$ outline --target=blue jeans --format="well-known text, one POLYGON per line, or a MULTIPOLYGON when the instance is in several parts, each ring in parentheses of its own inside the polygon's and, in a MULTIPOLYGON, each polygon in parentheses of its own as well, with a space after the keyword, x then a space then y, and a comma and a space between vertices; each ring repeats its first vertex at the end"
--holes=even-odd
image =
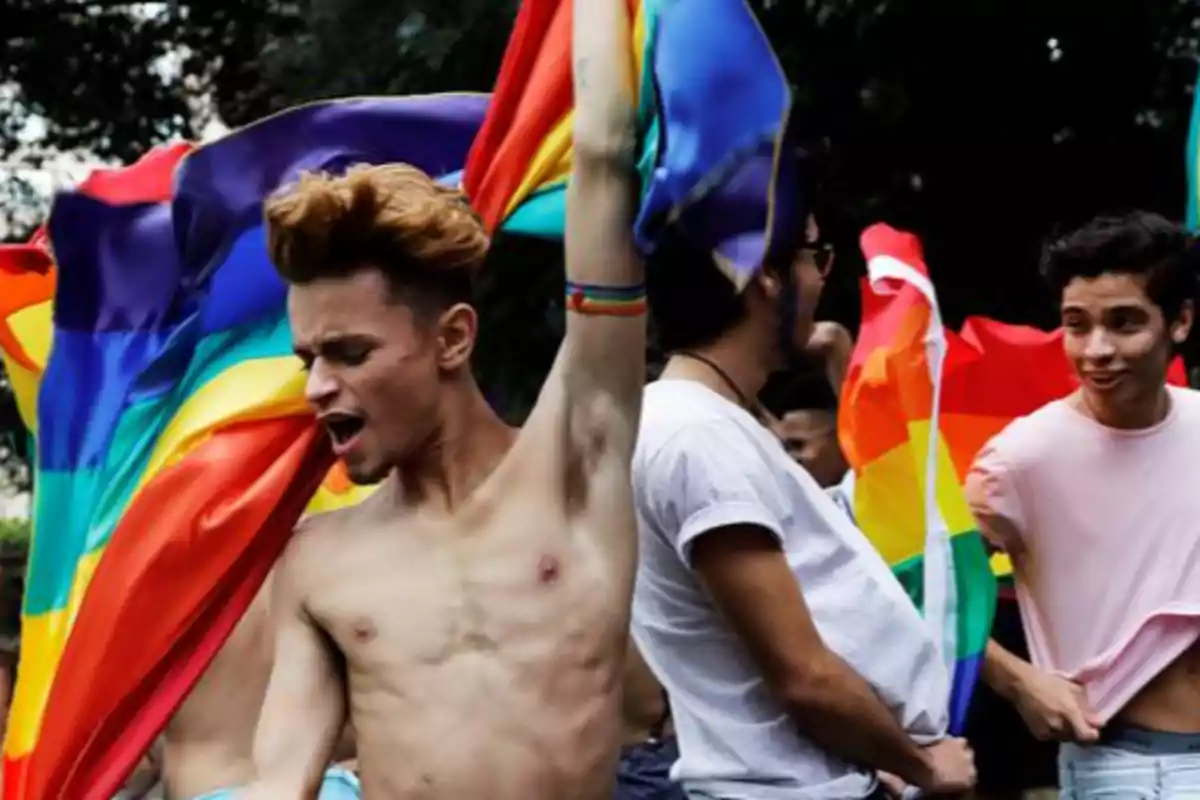
POLYGON ((1131 728, 1106 730, 1101 744, 1091 745, 1064 744, 1060 749, 1059 767, 1062 800, 1200 800, 1200 734, 1179 734, 1131 728))
POLYGON ((614 791, 614 800, 686 800, 681 788, 670 780, 669 771, 679 756, 676 738, 672 737, 662 740, 651 740, 638 745, 623 748, 619 760, 616 785, 614 791))

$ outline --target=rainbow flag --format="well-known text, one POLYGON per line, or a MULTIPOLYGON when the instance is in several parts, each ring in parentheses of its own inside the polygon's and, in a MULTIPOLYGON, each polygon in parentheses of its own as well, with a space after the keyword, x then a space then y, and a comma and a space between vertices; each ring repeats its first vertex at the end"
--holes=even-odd
POLYGON ((934 632, 953 680, 949 703, 951 732, 961 732, 991 626, 997 590, 985 546, 966 504, 954 462, 955 449, 948 442, 948 430, 971 429, 972 415, 952 404, 945 391, 948 374, 948 339, 918 239, 878 224, 862 234, 862 249, 867 260, 869 289, 864 292, 863 320, 839 407, 839 438, 855 475, 853 505, 857 523, 884 556, 934 632))
MULTIPOLYGON (((630 0, 629 58, 633 61, 640 136, 639 169, 642 180, 642 202, 634 231, 641 251, 650 257, 668 227, 695 245, 712 251, 719 265, 740 289, 766 259, 792 252, 803 232, 804 200, 796 190, 803 162, 786 137, 792 99, 788 82, 761 28, 744 0, 630 0)), ((565 215, 565 188, 572 160, 571 0, 526 0, 522 6, 496 83, 492 105, 468 159, 462 184, 489 227, 544 237, 561 237, 565 215)))
MULTIPOLYGON (((1078 384, 1062 349, 1062 329, 1051 332, 976 317, 968 318, 958 333, 945 329, 918 238, 883 225, 874 225, 861 236, 869 271, 862 290, 863 319, 839 407, 839 439, 854 473, 853 507, 857 522, 885 558, 936 635, 953 678, 949 707, 952 731, 961 733, 991 628, 996 595, 996 576, 1010 577, 1012 568, 1006 557, 990 559, 962 491, 966 475, 979 449, 1010 422, 1074 391, 1078 384)), ((1179 386, 1187 383, 1182 361, 1174 360, 1168 379, 1179 386)))
POLYGON ((1186 208, 1186 224, 1192 230, 1200 230, 1200 78, 1199 76, 1193 90, 1193 110, 1191 118, 1185 156, 1188 193, 1186 208))
POLYGON ((263 197, 305 169, 340 169, 352 163, 406 160, 436 175, 461 166, 487 105, 485 95, 449 95, 321 103, 293 109, 195 149, 185 144, 154 152, 129 169, 100 173, 56 200, 47 227, 55 264, 40 243, 3 252, 0 288, 4 357, 37 444, 33 548, 27 581, 18 683, 5 744, 4 798, 110 798, 207 666, 252 599, 301 514, 358 501, 366 492, 350 487, 305 407, 301 365, 292 355, 284 303, 286 290, 267 260, 260 218, 263 197))
POLYGON ((14 395, 19 415, 30 433, 36 432, 36 405, 38 384, 49 354, 51 335, 51 303, 56 275, 46 243, 45 229, 39 229, 27 245, 0 245, 0 359, 14 395))

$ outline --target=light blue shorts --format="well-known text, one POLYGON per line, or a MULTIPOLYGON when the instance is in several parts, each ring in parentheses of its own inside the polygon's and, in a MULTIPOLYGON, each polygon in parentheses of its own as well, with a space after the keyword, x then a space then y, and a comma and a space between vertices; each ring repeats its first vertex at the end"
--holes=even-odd
POLYGON ((1060 751, 1060 779, 1062 800, 1086 800, 1090 798, 1111 798, 1115 800, 1200 800, 1200 735, 1163 732, 1127 727, 1105 729, 1100 743, 1093 745, 1063 744, 1060 751))
MULTIPOLYGON (((361 790, 358 778, 352 772, 340 767, 332 767, 326 773, 319 796, 319 800, 361 800, 361 790)), ((235 800, 239 795, 240 789, 231 788, 220 790, 194 798, 194 800, 235 800)))

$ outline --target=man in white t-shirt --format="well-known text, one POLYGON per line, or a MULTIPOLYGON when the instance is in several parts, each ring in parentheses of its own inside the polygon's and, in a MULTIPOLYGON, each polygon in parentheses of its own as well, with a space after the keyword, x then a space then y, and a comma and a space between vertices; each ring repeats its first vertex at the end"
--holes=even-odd
POLYGON ((792 264, 765 267, 740 295, 706 258, 676 242, 659 254, 647 277, 652 309, 663 345, 673 353, 660 380, 646 389, 633 473, 641 545, 633 611, 633 633, 646 660, 669 694, 682 756, 671 772, 691 797, 745 800, 872 797, 882 793, 875 773, 886 772, 929 793, 962 792, 974 782, 972 755, 962 740, 945 738, 949 678, 930 633, 884 562, 858 530, 763 424, 756 396, 770 372, 782 366, 789 351, 806 343, 831 253, 810 222, 807 240, 792 264))

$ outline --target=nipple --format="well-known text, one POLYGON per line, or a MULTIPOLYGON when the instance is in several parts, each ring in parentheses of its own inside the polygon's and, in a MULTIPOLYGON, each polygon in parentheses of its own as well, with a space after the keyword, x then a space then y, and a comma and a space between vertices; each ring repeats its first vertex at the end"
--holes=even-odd
POLYGON ((368 643, 374 639, 376 635, 376 629, 374 625, 370 620, 364 619, 359 619, 354 622, 352 626, 352 634, 356 642, 363 644, 368 643))
POLYGON ((549 555, 543 555, 540 559, 538 565, 538 581, 543 585, 549 585, 555 583, 559 579, 561 570, 561 565, 559 561, 556 557, 549 555))

